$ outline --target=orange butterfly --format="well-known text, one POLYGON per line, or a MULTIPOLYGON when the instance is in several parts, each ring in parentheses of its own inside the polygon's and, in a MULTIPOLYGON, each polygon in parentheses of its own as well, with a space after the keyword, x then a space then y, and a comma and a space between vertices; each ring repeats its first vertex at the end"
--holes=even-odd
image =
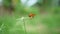
POLYGON ((36 14, 30 13, 29 16, 31 18, 33 18, 35 15, 36 14))

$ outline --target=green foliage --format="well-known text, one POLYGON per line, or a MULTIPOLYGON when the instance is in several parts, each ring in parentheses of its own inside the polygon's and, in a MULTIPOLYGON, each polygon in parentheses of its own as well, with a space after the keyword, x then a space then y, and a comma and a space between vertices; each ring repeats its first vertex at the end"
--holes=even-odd
MULTIPOLYGON (((46 31, 45 28, 44 29, 41 27, 43 29, 43 31, 40 32, 40 31, 38 32, 37 30, 36 32, 30 31, 30 32, 25 32, 25 30, 22 28, 24 25, 23 24, 25 22, 27 26, 27 29, 29 25, 30 25, 32 28, 35 27, 34 29, 37 28, 36 26, 39 25, 40 28, 41 23, 44 25, 46 25, 48 29, 47 28, 48 32, 47 33, 49 33, 49 34, 59 34, 59 31, 57 32, 56 29, 58 29, 60 27, 60 8, 59 7, 56 8, 56 7, 50 7, 48 6, 48 8, 45 8, 46 9, 47 14, 44 14, 43 15, 39 13, 40 11, 38 11, 38 8, 35 7, 29 7, 29 8, 27 8, 27 10, 25 8, 25 7, 20 4, 20 1, 17 3, 17 5, 15 6, 14 16, 11 16, 7 14, 3 16, 0 16, 0 34, 24 34, 27 33, 27 34, 40 34, 40 33, 45 34, 44 30, 46 31), (23 16, 23 17, 26 17, 26 19, 24 18, 25 20, 24 21, 21 21, 20 19, 19 24, 16 19, 19 18, 23 16), (34 18, 30 19, 29 16, 28 16, 30 13, 33 13, 36 14, 34 18), (18 23, 18 25, 15 24, 18 23), (28 17, 28 18, 27 18, 28 17), (1 29, 2 28, 2 29, 1 29), (54 30, 55 29, 55 30, 54 30)), ((6 0, 4 2, 8 8, 9 5, 10 5, 10 1, 6 0)), ((34 31, 35 31, 35 30, 34 31)))
POLYGON ((3 5, 7 8, 11 6, 12 2, 11 0, 3 0, 3 5))

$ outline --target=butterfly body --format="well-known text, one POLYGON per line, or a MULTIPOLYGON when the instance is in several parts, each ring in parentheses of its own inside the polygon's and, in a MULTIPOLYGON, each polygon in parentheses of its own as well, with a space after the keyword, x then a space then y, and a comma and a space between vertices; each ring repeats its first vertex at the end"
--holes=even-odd
POLYGON ((32 18, 36 15, 34 14, 30 13, 29 16, 31 18, 32 18))

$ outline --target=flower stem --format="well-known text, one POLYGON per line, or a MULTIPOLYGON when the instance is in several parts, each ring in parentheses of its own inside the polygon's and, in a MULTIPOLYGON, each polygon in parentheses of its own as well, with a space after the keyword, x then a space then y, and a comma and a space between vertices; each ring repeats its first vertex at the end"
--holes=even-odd
POLYGON ((27 34, 26 27, 25 20, 23 18, 24 26, 24 30, 25 34, 27 34))

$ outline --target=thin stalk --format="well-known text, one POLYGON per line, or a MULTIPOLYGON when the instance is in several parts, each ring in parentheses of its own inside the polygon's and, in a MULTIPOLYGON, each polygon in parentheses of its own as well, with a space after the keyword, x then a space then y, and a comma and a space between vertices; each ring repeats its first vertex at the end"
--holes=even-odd
POLYGON ((24 26, 24 30, 25 34, 27 34, 26 27, 26 25, 24 20, 23 18, 24 26))

